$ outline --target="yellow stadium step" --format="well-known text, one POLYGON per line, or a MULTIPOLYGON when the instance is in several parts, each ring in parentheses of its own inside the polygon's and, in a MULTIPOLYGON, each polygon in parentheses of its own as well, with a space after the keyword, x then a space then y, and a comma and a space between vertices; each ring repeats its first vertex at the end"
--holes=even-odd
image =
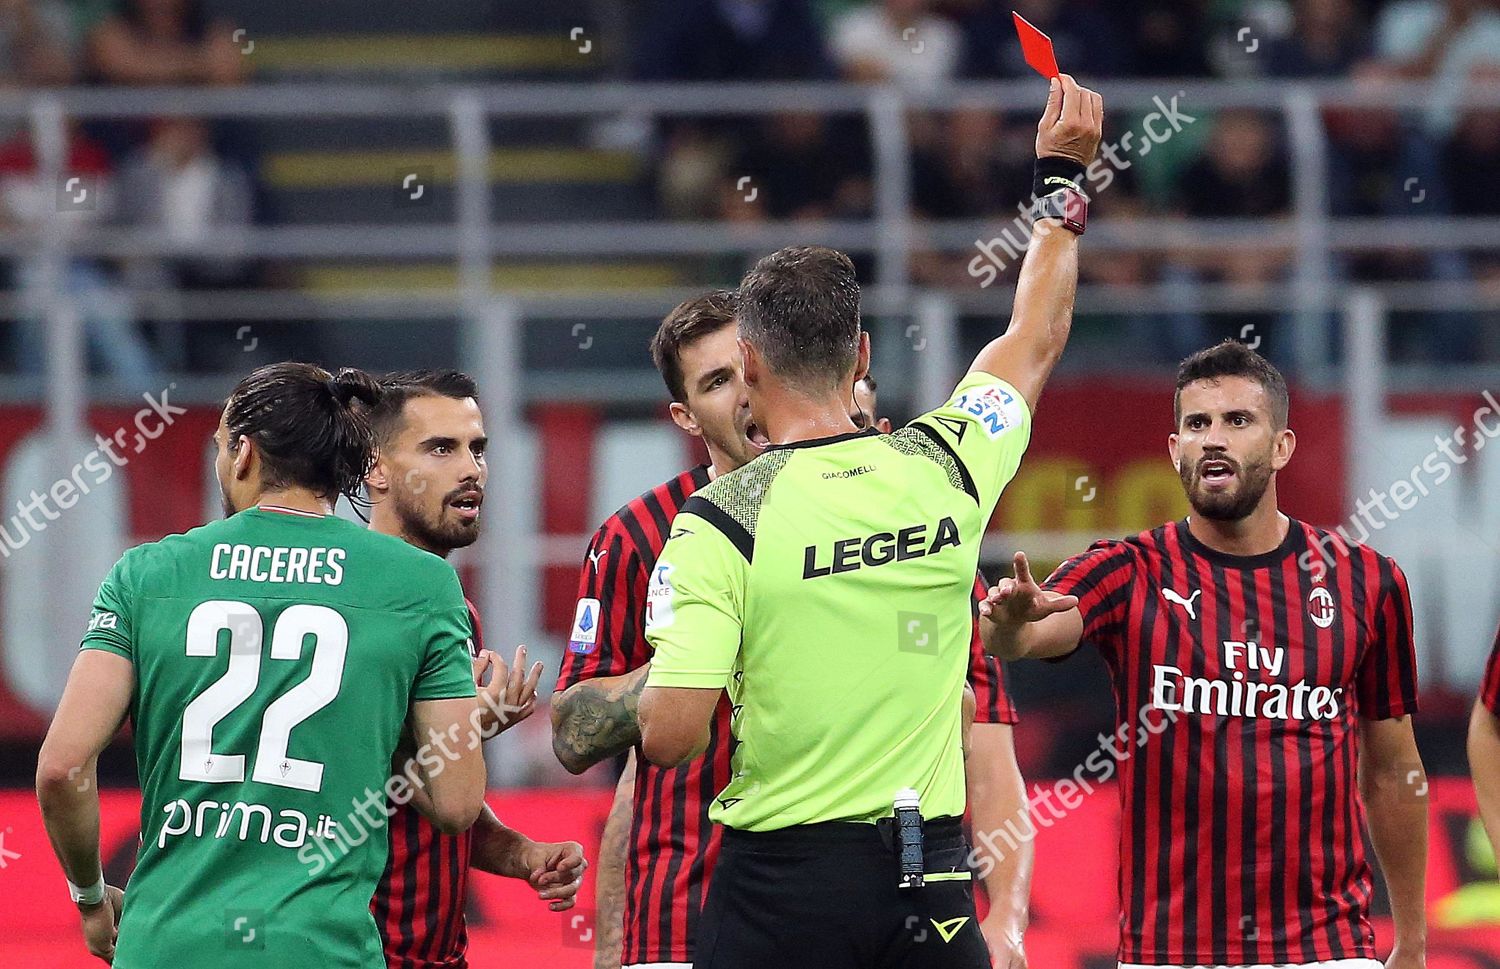
MULTIPOLYGON (((595 263, 571 262, 504 264, 494 267, 491 285, 498 291, 588 291, 678 287, 689 282, 673 264, 652 262, 595 263)), ((314 295, 389 294, 431 293, 456 290, 459 282, 455 266, 443 264, 401 264, 397 265, 309 266, 300 271, 301 290, 314 295)))
MULTIPOLYGON (((378 150, 328 150, 275 152, 267 155, 262 164, 262 176, 269 187, 286 190, 309 190, 360 187, 390 187, 404 171, 421 172, 439 184, 451 184, 457 163, 451 150, 407 150, 382 149, 378 150)), ((557 147, 496 148, 490 154, 489 175, 493 184, 585 183, 590 184, 632 182, 641 174, 641 161, 632 152, 557 147)))
POLYGON ((566 34, 398 34, 256 37, 252 61, 258 70, 286 73, 354 74, 423 71, 441 72, 584 73, 597 69, 598 63, 566 34))

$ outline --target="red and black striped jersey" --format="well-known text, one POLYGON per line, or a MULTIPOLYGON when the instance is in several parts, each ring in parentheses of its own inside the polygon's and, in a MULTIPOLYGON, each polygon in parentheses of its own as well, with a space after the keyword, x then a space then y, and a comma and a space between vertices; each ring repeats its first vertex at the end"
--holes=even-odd
POLYGON ((1410 715, 1418 705, 1409 593, 1405 576, 1391 559, 1294 519, 1280 548, 1257 556, 1230 556, 1205 547, 1181 520, 1121 541, 1103 541, 1057 568, 1045 587, 1079 596, 1086 641, 1101 651, 1113 678, 1118 729, 1109 739, 1109 754, 1119 764, 1122 822, 1120 847, 1121 963, 1188 965, 1285 964, 1376 957, 1368 910, 1374 884, 1364 851, 1365 817, 1357 786, 1357 718, 1382 719, 1410 715))
POLYGON ((1497 716, 1500 716, 1500 630, 1497 630, 1496 639, 1487 663, 1481 689, 1480 698, 1485 707, 1497 716))
POLYGON ((1005 677, 1004 667, 999 659, 985 652, 978 624, 978 604, 987 596, 988 584, 982 573, 976 575, 972 605, 971 661, 968 678, 977 700, 975 723, 1016 724, 1018 717, 1005 677))
MULTIPOLYGON (((731 772, 730 705, 722 696, 711 724, 709 746, 701 757, 677 768, 659 768, 638 755, 625 895, 623 963, 691 962, 702 907, 720 844, 720 829, 709 821, 708 810, 715 796, 729 784, 731 772)), ((556 690, 561 691, 591 677, 623 675, 650 660, 650 649, 643 632, 649 575, 670 534, 670 523, 690 495, 710 481, 709 468, 701 465, 683 473, 629 502, 602 525, 590 543, 580 578, 578 603, 556 690)), ((1000 662, 983 651, 975 625, 970 681, 977 699, 976 722, 1015 723, 1016 717, 1000 662)), ((975 596, 985 595, 985 584, 976 577, 975 596)))
MULTIPOLYGON (((390 841, 387 864, 370 903, 381 936, 388 969, 466 969, 468 941, 464 911, 472 846, 472 830, 455 836, 442 833, 410 803, 390 803, 394 813, 388 820, 390 841)), ((473 632, 469 647, 475 657, 482 646, 482 630, 475 604, 466 600, 473 632)))

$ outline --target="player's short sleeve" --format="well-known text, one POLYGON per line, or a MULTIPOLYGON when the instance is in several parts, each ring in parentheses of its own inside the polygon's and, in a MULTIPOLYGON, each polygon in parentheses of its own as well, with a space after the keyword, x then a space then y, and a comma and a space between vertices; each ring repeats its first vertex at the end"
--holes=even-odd
POLYGON ((81 649, 95 649, 114 653, 134 661, 134 624, 132 609, 134 595, 132 554, 128 553, 113 566, 98 590, 89 621, 81 642, 81 649))
POLYGON ((1008 688, 1003 665, 999 659, 985 651, 978 623, 978 604, 986 595, 989 587, 981 574, 976 578, 971 606, 971 653, 968 682, 975 694, 976 702, 975 723, 1016 724, 1018 716, 1008 688))
POLYGON ((580 570, 578 592, 556 689, 565 690, 580 681, 596 677, 623 675, 651 658, 643 633, 648 574, 634 544, 622 531, 607 524, 593 536, 580 570))
POLYGON ((470 625, 470 652, 472 657, 477 657, 483 648, 483 626, 477 609, 473 603, 466 598, 466 610, 470 625))
POLYGON ((1411 601, 1406 576, 1393 560, 1383 559, 1380 564, 1381 585, 1370 629, 1371 635, 1357 673, 1357 687, 1360 713, 1368 719, 1377 720, 1401 717, 1417 712, 1418 690, 1411 601))
POLYGON ((1084 627, 1080 643, 1090 643, 1108 659, 1117 651, 1125 630, 1130 588, 1138 573, 1139 559, 1130 545, 1119 541, 1101 540, 1090 546, 1086 551, 1063 562, 1042 584, 1043 588, 1060 594, 1077 596, 1084 627))
POLYGON ((469 609, 456 574, 444 564, 442 571, 447 574, 434 583, 431 612, 424 616, 422 625, 423 655, 411 696, 412 702, 472 697, 476 695, 469 644, 473 631, 469 609))
POLYGON ((1500 718, 1500 630, 1497 630, 1496 638, 1489 657, 1482 682, 1480 700, 1489 711, 1500 718))
POLYGON ((965 489, 975 498, 986 517, 992 512, 1002 491, 1016 473, 1029 441, 1031 429, 1031 415, 1024 397, 1006 381, 981 371, 972 371, 961 381, 948 403, 913 420, 910 425, 926 434, 955 459, 965 489))
POLYGON ((736 662, 742 638, 744 598, 748 565, 745 555, 725 534, 707 520, 684 510, 674 519, 672 536, 652 569, 648 585, 645 632, 654 655, 646 686, 666 687, 719 688, 727 686, 736 662))

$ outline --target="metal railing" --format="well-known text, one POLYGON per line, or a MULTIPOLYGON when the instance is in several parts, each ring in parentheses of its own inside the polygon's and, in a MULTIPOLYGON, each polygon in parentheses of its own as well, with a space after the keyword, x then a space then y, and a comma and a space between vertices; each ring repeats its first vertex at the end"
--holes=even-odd
MULTIPOLYGON (((291 261, 322 258, 440 259, 453 262, 461 277, 458 291, 433 299, 471 318, 490 294, 489 273, 497 257, 755 255, 808 238, 876 255, 875 283, 905 297, 912 284, 910 258, 914 241, 948 252, 967 250, 997 229, 993 218, 917 222, 911 210, 911 113, 980 107, 1001 112, 1035 112, 1043 93, 1036 82, 964 83, 923 91, 840 84, 518 84, 478 86, 287 85, 202 89, 74 89, 0 94, 0 117, 30 122, 44 184, 62 183, 70 121, 183 117, 293 122, 322 118, 446 118, 456 171, 456 216, 451 224, 268 226, 212 231, 190 244, 140 229, 102 226, 65 234, 60 209, 42 230, 0 229, 0 257, 42 251, 53 270, 70 255, 114 257, 223 255, 291 261), (627 117, 649 121, 694 117, 761 116, 788 111, 860 115, 869 127, 874 193, 869 219, 725 226, 719 223, 623 222, 495 223, 487 202, 491 122, 522 119, 627 117)), ((1290 306, 1297 312, 1295 357, 1299 370, 1313 374, 1328 364, 1326 309, 1343 299, 1330 265, 1333 254, 1417 249, 1500 250, 1500 219, 1332 219, 1328 204, 1328 140, 1321 116, 1328 107, 1424 111, 1438 98, 1477 108, 1500 108, 1500 84, 1474 85, 1457 94, 1422 84, 1367 85, 1350 82, 1214 82, 1122 81, 1104 85, 1112 116, 1158 111, 1170 100, 1187 113, 1247 107, 1278 114, 1285 122, 1294 204, 1291 218, 1195 221, 1161 218, 1098 222, 1089 238, 1091 253, 1280 248, 1295 252, 1289 289, 1269 288, 1260 296, 1266 309, 1290 306)), ((295 308, 315 319, 340 313, 330 302, 227 293, 197 295, 186 322, 232 311, 241 320, 295 308)), ((1206 311, 1246 304, 1246 297, 1205 287, 1198 294, 1206 311)), ((1125 294, 1136 305, 1162 292, 1125 294)), ((1474 291, 1467 301, 1493 304, 1495 298, 1474 291)), ((54 386, 51 399, 70 399, 64 388, 54 386)))
MULTIPOLYGON (((464 357, 485 386, 486 406, 501 449, 518 430, 524 401, 557 388, 521 373, 521 333, 529 321, 560 316, 605 321, 633 312, 658 315, 685 293, 670 291, 576 294, 498 294, 490 282, 496 258, 509 256, 758 255, 785 244, 813 240, 875 255, 875 277, 865 296, 869 312, 921 319, 927 348, 911 360, 909 400, 936 400, 948 391, 959 367, 957 319, 961 312, 1006 316, 1011 294, 1006 286, 933 292, 913 284, 910 261, 916 240, 945 251, 966 250, 998 228, 991 218, 918 223, 911 210, 911 112, 978 107, 1005 112, 1038 110, 1044 93, 1036 82, 955 85, 921 92, 838 84, 393 86, 290 85, 192 90, 66 90, 0 93, 0 117, 29 122, 43 184, 64 184, 70 123, 87 119, 143 119, 165 116, 296 122, 322 118, 445 118, 455 164, 456 206, 449 224, 263 226, 210 232, 190 247, 151 232, 109 226, 71 233, 59 207, 36 230, 0 229, 0 257, 39 253, 47 291, 47 361, 43 390, 51 429, 81 428, 89 393, 80 316, 63 286, 62 269, 72 256, 237 256, 296 260, 324 258, 435 258, 453 262, 459 283, 453 291, 395 296, 312 296, 295 292, 140 293, 143 302, 170 297, 186 323, 215 320, 460 319, 464 357), (519 119, 628 117, 650 121, 688 117, 760 116, 789 111, 862 115, 869 129, 874 189, 871 218, 820 223, 774 222, 728 230, 720 223, 631 222, 503 223, 491 211, 489 168, 493 123, 519 119)), ((1425 111, 1438 91, 1424 84, 1361 86, 1350 83, 1126 82, 1103 84, 1112 116, 1159 109, 1160 99, 1176 97, 1187 113, 1246 107, 1276 113, 1285 121, 1294 202, 1291 218, 1200 221, 1154 218, 1091 227, 1086 258, 1106 258, 1115 251, 1280 248, 1294 252, 1292 279, 1285 283, 1250 288, 1207 284, 1194 289, 1195 306, 1203 312, 1294 309, 1295 361, 1304 380, 1348 379, 1362 405, 1378 405, 1370 389, 1395 385, 1380 353, 1359 353, 1340 371, 1328 359, 1330 316, 1344 309, 1352 289, 1332 272, 1335 253, 1424 249, 1500 251, 1500 219, 1335 219, 1330 216, 1328 142, 1322 112, 1331 107, 1425 111)), ((515 641, 536 623, 519 605, 524 572, 540 565, 519 540, 515 521, 501 520, 481 547, 487 578, 481 599, 498 641, 515 641)), ((1500 309, 1500 293, 1465 283, 1403 283, 1376 287, 1384 307, 1500 309)), ((1171 312, 1182 298, 1160 285, 1081 288, 1078 311, 1171 312)), ((1500 109, 1500 84, 1463 90, 1464 106, 1500 109)), ((501 462, 494 485, 501 494, 532 494, 534 487, 501 462)), ((205 397, 223 393, 222 383, 198 381, 205 397)), ((505 519, 512 502, 499 502, 492 511, 505 519)), ((13 382, 0 387, 0 396, 16 396, 13 382)))

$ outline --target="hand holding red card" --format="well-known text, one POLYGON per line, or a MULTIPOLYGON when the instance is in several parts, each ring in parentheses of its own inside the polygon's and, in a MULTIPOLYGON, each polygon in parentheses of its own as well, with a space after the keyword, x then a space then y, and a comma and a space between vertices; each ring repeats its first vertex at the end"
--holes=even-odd
POLYGON ((1051 84, 1045 111, 1039 124, 1036 147, 1038 158, 1056 156, 1086 168, 1093 162, 1102 136, 1103 116, 1103 99, 1098 93, 1080 86, 1070 75, 1062 74, 1051 84))
POLYGON ((1027 64, 1044 77, 1050 80, 1061 74, 1056 61, 1053 43, 1049 37, 1029 22, 1018 13, 1013 11, 1013 17, 1027 64))

